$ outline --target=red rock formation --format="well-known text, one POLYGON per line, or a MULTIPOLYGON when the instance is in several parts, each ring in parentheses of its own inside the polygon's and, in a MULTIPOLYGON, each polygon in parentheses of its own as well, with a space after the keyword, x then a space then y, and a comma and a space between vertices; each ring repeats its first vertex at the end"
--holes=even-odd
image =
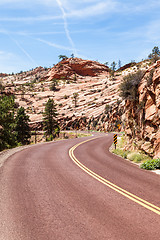
POLYGON ((2 73, 0 73, 0 77, 4 77, 9 75, 8 74, 2 73))
POLYGON ((51 70, 48 75, 50 80, 55 79, 53 78, 60 79, 64 78, 67 79, 73 79, 75 74, 77 75, 84 76, 93 76, 91 77, 97 76, 103 74, 107 76, 109 73, 109 68, 106 66, 95 61, 87 60, 83 60, 79 58, 69 58, 64 60, 63 60, 54 66, 51 70))
POLYGON ((125 131, 130 138, 136 139, 136 145, 141 149, 152 156, 156 157, 160 157, 160 61, 157 61, 157 63, 151 66, 146 72, 144 76, 139 85, 138 91, 139 93, 139 103, 135 106, 132 102, 126 103, 126 127, 125 131))
POLYGON ((119 67, 118 71, 122 71, 127 69, 137 64, 135 62, 131 62, 131 63, 126 64, 120 68, 119 67))

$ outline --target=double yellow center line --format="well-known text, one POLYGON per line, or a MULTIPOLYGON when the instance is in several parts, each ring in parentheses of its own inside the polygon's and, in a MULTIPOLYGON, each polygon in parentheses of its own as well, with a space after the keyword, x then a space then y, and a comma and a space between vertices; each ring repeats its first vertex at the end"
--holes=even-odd
POLYGON ((131 200, 153 212, 159 215, 160 215, 160 208, 148 202, 133 194, 120 187, 116 185, 104 178, 92 171, 84 165, 75 157, 74 152, 75 149, 82 144, 83 144, 89 141, 96 139, 97 138, 94 138, 87 140, 77 144, 70 149, 69 151, 69 155, 71 159, 72 159, 75 164, 88 174, 100 182, 117 192, 131 200))

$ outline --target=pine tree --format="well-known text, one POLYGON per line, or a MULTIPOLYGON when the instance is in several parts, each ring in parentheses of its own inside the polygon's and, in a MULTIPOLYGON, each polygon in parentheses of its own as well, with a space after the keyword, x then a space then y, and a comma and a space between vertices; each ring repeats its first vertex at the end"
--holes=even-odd
POLYGON ((77 81, 77 76, 75 72, 74 79, 75 84, 77 81))
POLYGON ((72 100, 76 109, 77 106, 77 103, 79 95, 78 93, 73 93, 73 97, 71 98, 74 100, 72 100))
POLYGON ((0 94, 2 94, 4 89, 4 87, 1 80, 0 81, 0 94))
POLYGON ((15 119, 15 125, 16 123, 15 129, 18 142, 20 142, 22 144, 29 144, 31 135, 30 132, 30 128, 28 123, 29 121, 29 117, 30 116, 26 115, 25 110, 23 107, 20 107, 17 112, 17 115, 15 119))
POLYGON ((14 130, 15 125, 14 118, 14 109, 15 105, 14 96, 4 96, 4 95, 0 97, 0 150, 4 150, 3 149, 12 147, 16 146, 17 142, 16 143, 16 138, 14 130))
POLYGON ((118 63, 118 68, 120 69, 122 65, 121 62, 121 60, 119 60, 118 63))
POLYGON ((72 58, 74 58, 74 54, 72 52, 71 57, 72 58))
POLYGON ((153 62, 157 62, 155 61, 159 60, 160 56, 160 51, 158 47, 159 46, 155 46, 152 50, 152 52, 153 53, 149 54, 148 58, 152 60, 153 62))
POLYGON ((65 55, 60 55, 58 56, 60 60, 65 60, 69 58, 65 55))
POLYGON ((111 63, 111 68, 113 72, 115 72, 117 63, 114 61, 111 63))
POLYGON ((56 120, 58 114, 56 108, 56 103, 55 105, 54 100, 49 98, 48 102, 46 103, 44 115, 43 120, 44 129, 46 137, 49 136, 55 136, 55 130, 58 126, 57 118, 56 120))
POLYGON ((107 66, 109 65, 109 62, 105 62, 104 65, 107 66))

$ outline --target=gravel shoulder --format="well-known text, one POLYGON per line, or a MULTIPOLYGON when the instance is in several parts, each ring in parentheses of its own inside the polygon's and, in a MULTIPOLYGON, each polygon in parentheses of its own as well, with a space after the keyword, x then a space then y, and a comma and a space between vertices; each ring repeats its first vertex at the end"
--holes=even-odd
POLYGON ((4 165, 5 161, 12 155, 15 153, 27 148, 34 146, 35 145, 25 145, 27 146, 22 146, 11 149, 5 150, 1 152, 0 153, 0 168, 4 165))

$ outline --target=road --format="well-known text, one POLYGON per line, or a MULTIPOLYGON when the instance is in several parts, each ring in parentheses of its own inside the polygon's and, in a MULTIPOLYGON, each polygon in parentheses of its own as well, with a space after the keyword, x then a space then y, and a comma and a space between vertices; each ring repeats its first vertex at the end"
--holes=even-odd
POLYGON ((100 240, 107 239, 116 240, 137 240, 141 239, 148 240, 160 239, 160 176, 148 171, 140 169, 134 164, 110 153, 108 149, 112 142, 113 135, 98 134, 93 137, 83 138, 40 144, 21 151, 11 156, 0 170, 0 240, 89 240, 93 239, 100 240), (86 139, 93 139, 86 142, 86 139), (76 147, 72 147, 78 144, 80 144, 76 147))

